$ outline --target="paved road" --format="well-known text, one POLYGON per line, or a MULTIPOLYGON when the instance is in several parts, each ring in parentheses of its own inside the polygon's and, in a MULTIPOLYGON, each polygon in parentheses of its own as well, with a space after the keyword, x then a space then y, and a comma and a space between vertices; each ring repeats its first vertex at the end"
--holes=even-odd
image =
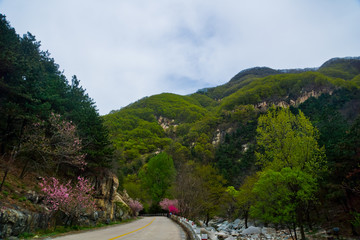
POLYGON ((97 230, 93 230, 85 232, 54 238, 56 240, 122 240, 185 240, 186 238, 184 233, 180 226, 175 223, 169 219, 165 217, 145 217, 141 219, 130 223, 128 223, 97 230))

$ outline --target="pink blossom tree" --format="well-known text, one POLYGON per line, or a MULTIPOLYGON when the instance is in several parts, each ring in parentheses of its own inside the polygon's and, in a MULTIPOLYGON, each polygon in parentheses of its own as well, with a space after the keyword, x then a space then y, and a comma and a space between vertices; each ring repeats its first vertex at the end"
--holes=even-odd
POLYGON ((129 206, 133 214, 133 216, 137 216, 139 212, 143 209, 143 205, 139 202, 140 201, 134 200, 130 198, 128 202, 128 206, 129 206))
POLYGON ((53 177, 48 179, 43 179, 43 182, 39 183, 40 186, 45 195, 44 203, 45 203, 51 212, 62 211, 67 217, 67 221, 70 221, 70 225, 72 225, 73 220, 90 213, 96 209, 95 201, 92 196, 94 192, 94 189, 91 185, 87 179, 80 177, 77 178, 77 182, 75 186, 71 186, 71 181, 69 181, 65 184, 61 184, 58 179, 53 177))
POLYGON ((50 145, 49 143, 48 154, 52 155, 57 165, 65 164, 82 169, 86 166, 85 158, 85 154, 82 154, 82 142, 77 133, 76 126, 70 121, 63 120, 59 114, 52 113, 49 119, 50 124, 53 129, 53 133, 50 139, 50 145))
POLYGON ((27 156, 20 178, 24 177, 30 166, 36 169, 44 167, 54 167, 57 172, 61 165, 65 165, 79 169, 83 169, 86 165, 85 158, 85 154, 82 153, 82 143, 80 138, 78 137, 76 127, 71 121, 66 121, 58 114, 51 113, 48 122, 42 121, 38 122, 26 127, 24 137, 20 148, 20 152, 27 156))
POLYGON ((176 199, 171 200, 166 198, 162 200, 159 204, 162 209, 166 211, 169 211, 170 213, 177 214, 180 212, 178 208, 178 200, 176 199))

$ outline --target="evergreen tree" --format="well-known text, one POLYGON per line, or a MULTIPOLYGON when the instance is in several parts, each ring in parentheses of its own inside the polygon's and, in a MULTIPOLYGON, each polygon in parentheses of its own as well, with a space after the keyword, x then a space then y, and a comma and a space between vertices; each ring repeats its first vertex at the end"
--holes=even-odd
POLYGON ((4 15, 0 15, 0 137, 0 154, 9 160, 15 149, 19 150, 22 139, 28 138, 23 134, 28 134, 24 130, 39 122, 48 120, 51 113, 63 115, 66 121, 71 121, 76 125, 77 133, 82 140, 84 146, 82 150, 86 157, 89 168, 100 167, 112 167, 113 151, 108 138, 108 133, 98 112, 93 101, 81 86, 79 80, 74 77, 70 86, 64 75, 59 71, 59 67, 50 56, 49 52, 40 50, 40 44, 31 33, 27 33, 21 39, 7 21, 4 15))

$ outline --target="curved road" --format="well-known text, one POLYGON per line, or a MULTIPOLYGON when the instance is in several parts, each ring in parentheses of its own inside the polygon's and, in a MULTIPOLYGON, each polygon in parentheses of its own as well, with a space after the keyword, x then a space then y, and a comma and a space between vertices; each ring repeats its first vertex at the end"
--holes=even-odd
POLYGON ((180 226, 175 223, 171 220, 165 217, 146 217, 130 223, 122 224, 101 229, 97 230, 93 230, 85 232, 53 238, 57 240, 123 240, 185 240, 186 236, 180 226))

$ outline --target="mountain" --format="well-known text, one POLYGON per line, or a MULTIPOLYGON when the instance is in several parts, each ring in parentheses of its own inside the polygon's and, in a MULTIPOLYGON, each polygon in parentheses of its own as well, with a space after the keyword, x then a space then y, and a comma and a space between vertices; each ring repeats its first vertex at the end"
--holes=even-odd
MULTIPOLYGON (((318 99, 323 95, 332 98, 343 98, 346 91, 349 96, 345 99, 346 103, 337 107, 337 111, 341 112, 351 123, 356 117, 359 107, 356 103, 359 86, 360 70, 360 57, 352 58, 335 58, 328 61, 319 68, 278 70, 264 67, 257 67, 244 70, 235 75, 228 83, 217 87, 203 89, 187 96, 165 93, 144 98, 122 109, 112 112, 104 117, 105 124, 110 131, 110 135, 119 154, 121 161, 132 165, 134 161, 138 162, 138 167, 145 163, 143 157, 158 151, 163 151, 176 142, 187 148, 192 153, 190 159, 194 159, 201 161, 218 163, 216 155, 227 135, 236 134, 244 117, 247 122, 243 125, 249 125, 249 121, 256 121, 257 116, 273 104, 280 106, 291 106, 297 108, 307 100, 313 98, 318 99), (199 160, 201 154, 197 153, 196 149, 208 149, 209 159, 199 160), (352 105, 354 113, 352 116, 348 115, 347 105, 352 105)), ((250 138, 248 142, 254 142, 255 131, 250 138)), ((238 158, 236 154, 229 158, 238 158)), ((242 145, 248 143, 243 139, 242 145)))
POLYGON ((360 66, 360 62, 359 64, 360 57, 347 57, 343 58, 333 58, 327 61, 319 68, 319 72, 323 73, 325 75, 338 78, 342 78, 348 80, 350 80, 359 74, 360 66))
MULTIPOLYGON (((209 197, 208 203, 204 202, 200 212, 195 211, 198 205, 190 207, 195 217, 204 216, 208 218, 222 213, 216 206, 226 205, 230 208, 236 208, 231 201, 239 201, 247 207, 242 209, 244 216, 248 216, 251 204, 235 199, 236 189, 246 192, 250 182, 258 178, 263 170, 258 162, 259 154, 264 150, 259 144, 259 118, 282 108, 288 108, 293 115, 301 116, 301 111, 315 128, 314 136, 319 147, 319 159, 324 158, 326 171, 319 176, 317 199, 316 203, 326 207, 307 206, 305 211, 309 218, 307 222, 311 225, 311 217, 324 227, 334 224, 343 228, 351 235, 357 232, 355 222, 359 220, 360 204, 360 197, 357 191, 360 169, 359 149, 360 125, 360 57, 348 57, 330 59, 318 68, 276 70, 265 67, 257 67, 241 71, 225 84, 216 87, 202 89, 187 96, 165 93, 147 97, 103 117, 105 126, 109 129, 110 137, 116 150, 116 155, 120 164, 119 175, 126 190, 144 202, 151 202, 148 190, 142 188, 143 175, 147 170, 148 163, 158 152, 164 152, 173 159, 178 174, 174 186, 176 190, 167 196, 176 197, 184 201, 184 208, 198 202, 190 197, 186 197, 182 192, 190 192, 190 196, 198 193, 193 188, 196 182, 205 182, 203 186, 207 193, 214 192, 209 197), (317 211, 327 215, 330 208, 334 209, 332 221, 327 220, 322 217, 315 217, 317 211), (224 194, 218 185, 219 181, 228 187, 227 195, 230 200, 223 200, 224 194), (207 179, 205 172, 199 166, 214 168, 211 179, 207 179), (219 198, 227 203, 219 203, 219 198), (191 182, 195 175, 197 179, 191 182), (212 179, 219 179, 211 183, 212 179), (212 189, 216 185, 218 190, 212 189)), ((237 213, 233 212, 226 217, 238 217, 237 213)), ((252 193, 247 193, 241 197, 246 200, 252 193)), ((263 217, 262 213, 256 216, 263 217)))

